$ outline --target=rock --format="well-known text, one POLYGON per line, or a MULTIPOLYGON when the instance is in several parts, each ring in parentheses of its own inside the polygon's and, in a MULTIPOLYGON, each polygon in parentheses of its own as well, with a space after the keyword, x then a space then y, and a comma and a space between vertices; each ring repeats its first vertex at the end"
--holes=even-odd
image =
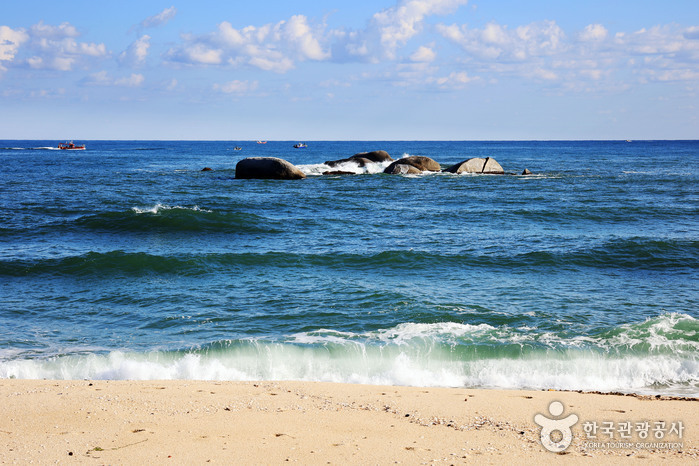
POLYGON ((482 173, 483 167, 485 164, 485 159, 481 158, 472 158, 467 160, 466 160, 449 167, 450 168, 445 169, 446 172, 459 174, 462 173, 482 173))
POLYGON ((323 172, 322 175, 331 175, 329 176, 336 175, 355 175, 358 173, 353 172, 337 170, 333 171, 331 171, 323 172))
POLYGON ((525 168, 523 172, 522 171, 522 175, 530 175, 533 173, 530 170, 525 168))
POLYGON ((504 171, 502 167, 496 160, 487 156, 483 169, 482 173, 487 174, 504 174, 504 171))
POLYGON ((332 161, 326 161, 325 164, 331 167, 334 167, 341 164, 350 162, 358 164, 360 167, 364 167, 368 163, 379 163, 387 161, 394 161, 386 151, 380 150, 379 151, 365 152, 356 154, 348 158, 332 161))
POLYGON ((447 172, 459 174, 464 173, 487 174, 504 174, 504 170, 495 159, 488 157, 486 158, 472 158, 453 165, 445 170, 447 172))
POLYGON ((406 174, 401 171, 397 171, 396 166, 401 165, 412 167, 417 170, 416 172, 412 171, 408 171, 408 173, 418 173, 426 171, 441 171, 441 167, 439 163, 430 158, 421 156, 410 156, 398 160, 394 162, 385 169, 383 173, 394 174, 406 174))
POLYGON ((372 163, 373 162, 369 159, 362 157, 353 157, 347 160, 350 162, 354 162, 360 167, 364 167, 368 164, 372 163))
POLYGON ((236 169, 235 178, 240 179, 282 179, 289 180, 306 178, 305 174, 292 164, 282 159, 271 157, 253 157, 251 158, 246 158, 238 162, 236 169))
POLYGON ((213 171, 213 169, 209 167, 206 167, 201 170, 202 172, 209 171, 213 171))
POLYGON ((409 174, 419 174, 423 172, 412 165, 404 164, 393 163, 383 171, 385 172, 383 173, 390 174, 404 175, 409 174))
POLYGON ((367 159, 375 163, 380 163, 388 161, 394 161, 387 152, 382 150, 367 152, 356 154, 349 159, 356 158, 362 158, 367 159))

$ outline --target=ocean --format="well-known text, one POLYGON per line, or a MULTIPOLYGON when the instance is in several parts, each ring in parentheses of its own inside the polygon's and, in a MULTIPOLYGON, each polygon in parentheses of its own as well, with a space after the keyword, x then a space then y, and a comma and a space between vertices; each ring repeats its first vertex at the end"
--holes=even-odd
POLYGON ((309 141, 306 149, 293 148, 294 141, 172 141, 84 141, 87 151, 57 151, 58 141, 4 141, 0 145, 0 378, 99 379, 294 380, 374 384, 483 388, 587 390, 699 396, 699 141, 532 141, 512 142, 398 141, 309 141), (385 150, 395 159, 410 155, 429 156, 445 167, 472 157, 493 157, 508 175, 384 175, 382 165, 349 168, 358 175, 321 176, 325 162, 372 150, 385 150), (278 156, 298 166, 309 177, 296 181, 235 180, 236 162, 250 156, 278 156), (534 175, 519 175, 527 167, 534 175))

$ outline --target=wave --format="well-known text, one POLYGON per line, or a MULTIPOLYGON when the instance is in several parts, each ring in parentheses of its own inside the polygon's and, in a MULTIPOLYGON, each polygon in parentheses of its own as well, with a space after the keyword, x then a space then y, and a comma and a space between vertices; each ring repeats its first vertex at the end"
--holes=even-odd
POLYGON ((197 206, 192 207, 172 206, 157 204, 152 207, 141 208, 135 207, 127 212, 104 213, 78 219, 76 225, 96 229, 123 232, 153 231, 172 232, 183 231, 237 233, 272 233, 280 231, 273 227, 271 221, 255 214, 238 212, 218 212, 201 208, 197 206))
MULTIPOLYGON (((280 223, 252 213, 236 212, 218 212, 198 207, 171 206, 159 204, 149 207, 134 207, 126 211, 105 212, 85 215, 72 219, 49 223, 37 229, 32 228, 29 232, 33 233, 62 232, 78 230, 88 230, 104 232, 121 233, 155 232, 160 233, 192 232, 211 233, 277 233, 281 231, 280 223)), ((15 232, 25 233, 27 229, 19 229, 15 232)))
POLYGON ((291 335, 280 340, 248 339, 218 341, 202 347, 185 350, 132 353, 124 351, 57 356, 45 359, 8 358, 0 361, 0 378, 103 379, 287 380, 295 380, 392 385, 527 389, 595 390, 646 393, 668 393, 696 396, 699 392, 699 321, 685 314, 664 314, 640 323, 631 323, 590 336, 570 337, 530 328, 494 327, 486 324, 474 325, 447 322, 430 324, 404 323, 392 328, 362 333, 345 332, 323 329, 291 335))
MULTIPOLYGON (((331 252, 323 253, 266 252, 262 253, 220 253, 161 255, 142 252, 128 252, 120 250, 107 252, 90 252, 86 254, 61 258, 0 260, 0 275, 21 276, 36 274, 58 274, 77 275, 113 273, 142 274, 150 272, 159 272, 171 274, 204 274, 231 267, 314 268, 349 270, 420 270, 482 268, 499 270, 532 269, 580 270, 586 268, 596 268, 620 270, 696 270, 699 266, 699 241, 628 239, 608 242, 598 247, 567 251, 537 251, 518 253, 503 251, 471 251, 460 254, 443 254, 410 250, 393 250, 376 253, 360 254, 331 252)), ((273 232, 273 229, 262 229, 258 226, 246 224, 247 214, 206 214, 214 217, 203 220, 188 210, 181 212, 175 209, 167 212, 177 212, 164 216, 150 213, 134 214, 104 214, 80 220, 83 226, 114 231, 172 231, 174 225, 184 231, 208 229, 223 231, 273 232), (240 224, 232 226, 231 219, 236 219, 240 224), (142 214, 146 220, 138 219, 142 214)))

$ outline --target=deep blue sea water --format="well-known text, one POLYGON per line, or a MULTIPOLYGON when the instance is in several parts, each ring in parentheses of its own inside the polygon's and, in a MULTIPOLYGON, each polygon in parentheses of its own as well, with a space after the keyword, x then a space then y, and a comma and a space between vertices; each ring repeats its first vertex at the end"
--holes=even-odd
POLYGON ((57 151, 57 141, 2 141, 0 148, 0 378, 298 380, 427 386, 570 389, 699 395, 699 141, 515 142, 310 142, 307 149, 293 149, 294 141, 167 142, 163 141, 86 141, 87 151, 57 151), (352 169, 363 174, 352 176, 320 176, 325 162, 380 148, 394 157, 426 155, 446 166, 473 157, 494 157, 511 175, 383 175, 381 165, 352 169), (279 156, 299 166, 309 177, 299 181, 235 180, 235 163, 248 156, 279 156), (534 176, 518 176, 527 167, 534 176))

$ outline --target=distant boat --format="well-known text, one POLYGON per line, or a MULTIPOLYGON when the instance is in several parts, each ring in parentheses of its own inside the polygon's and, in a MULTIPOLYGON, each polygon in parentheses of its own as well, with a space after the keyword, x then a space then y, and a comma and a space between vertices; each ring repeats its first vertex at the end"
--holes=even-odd
POLYGON ((262 141, 258 140, 257 143, 258 144, 265 144, 268 142, 266 141, 262 141))
POLYGON ((243 149, 240 147, 236 147, 232 150, 239 151, 243 149))
POLYGON ((78 145, 74 144, 71 140, 71 142, 61 143, 58 144, 58 148, 62 150, 85 150, 85 145, 78 145))
POLYGON ((633 142, 631 140, 627 139, 626 142, 628 143, 633 142))
POLYGON ((295 148, 306 148, 307 146, 307 144, 302 142, 300 143, 298 143, 293 146, 295 148))

